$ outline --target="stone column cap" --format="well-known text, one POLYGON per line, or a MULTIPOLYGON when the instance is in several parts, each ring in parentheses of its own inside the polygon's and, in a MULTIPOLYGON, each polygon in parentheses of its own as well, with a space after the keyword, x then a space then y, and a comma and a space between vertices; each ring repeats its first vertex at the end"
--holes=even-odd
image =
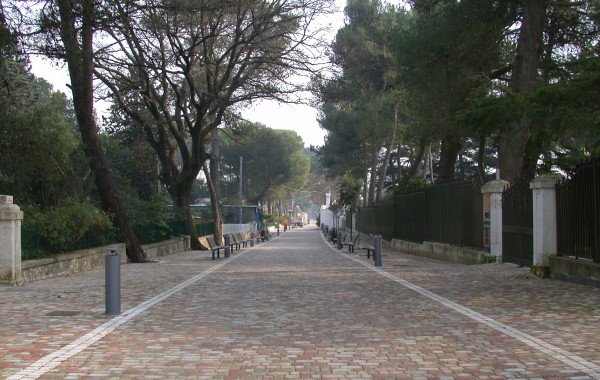
POLYGON ((504 180, 493 180, 485 183, 481 190, 482 193, 502 193, 507 186, 509 186, 509 182, 504 180))
POLYGON ((530 185, 530 189, 535 189, 554 188, 557 183, 565 177, 560 174, 556 173, 552 173, 538 176, 531 181, 530 185))
POLYGON ((7 195, 0 195, 0 204, 13 204, 13 196, 7 195))
POLYGON ((7 195, 0 195, 0 220, 23 220, 23 213, 18 205, 13 204, 13 196, 7 195))

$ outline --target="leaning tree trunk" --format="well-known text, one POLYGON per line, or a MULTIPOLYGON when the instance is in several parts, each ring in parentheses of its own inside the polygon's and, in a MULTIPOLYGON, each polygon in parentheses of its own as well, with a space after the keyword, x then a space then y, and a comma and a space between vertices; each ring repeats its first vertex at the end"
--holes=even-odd
POLYGON ((94 2, 90 0, 82 0, 80 34, 78 33, 76 15, 71 1, 65 0, 58 0, 58 5, 60 16, 60 31, 65 50, 65 56, 71 80, 71 88, 76 116, 81 134, 85 152, 90 164, 90 168, 94 173, 103 209, 113 213, 119 225, 120 235, 126 245, 126 251, 129 261, 138 263, 149 261, 138 240, 130 224, 105 157, 97 131, 94 115, 93 82, 93 60, 94 2))
MULTIPOLYGON (((535 89, 541 51, 544 28, 546 4, 546 0, 524 0, 523 18, 517 44, 516 55, 514 60, 510 88, 514 94, 525 94, 532 93, 535 89)), ((501 178, 510 182, 518 178, 521 172, 527 143, 531 135, 530 127, 531 123, 530 117, 524 109, 522 116, 516 121, 509 124, 501 134, 498 145, 498 163, 501 178)))

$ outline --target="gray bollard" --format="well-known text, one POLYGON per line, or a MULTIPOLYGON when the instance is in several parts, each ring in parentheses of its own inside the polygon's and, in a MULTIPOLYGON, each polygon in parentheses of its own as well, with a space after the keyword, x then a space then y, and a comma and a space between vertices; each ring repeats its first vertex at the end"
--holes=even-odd
POLYGON ((382 239, 381 235, 376 235, 374 238, 374 252, 373 256, 374 262, 374 266, 382 266, 382 239))
POLYGON ((340 251, 342 248, 342 241, 340 237, 338 235, 337 242, 337 247, 340 251))
POLYGON ((250 247, 254 247, 255 243, 255 234, 253 233, 251 233, 250 246, 250 247))
POLYGON ((224 238, 225 251, 224 254, 225 258, 229 258, 230 256, 231 250, 230 239, 230 235, 225 235, 224 238))
POLYGON ((280 236, 280 229, 278 225, 277 230, 277 236, 280 236))
POLYGON ((119 315, 121 312, 120 289, 120 257, 117 253, 117 248, 110 248, 111 255, 105 255, 105 311, 106 315, 119 315))

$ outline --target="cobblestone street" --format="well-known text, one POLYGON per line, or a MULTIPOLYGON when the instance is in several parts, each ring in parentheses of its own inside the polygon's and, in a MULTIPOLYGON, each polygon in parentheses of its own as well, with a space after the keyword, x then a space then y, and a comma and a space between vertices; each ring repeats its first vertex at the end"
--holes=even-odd
POLYGON ((383 266, 374 268, 365 251, 350 254, 333 248, 314 225, 285 232, 269 242, 235 252, 230 259, 210 260, 210 251, 193 251, 162 258, 160 262, 149 264, 129 264, 121 266, 122 314, 116 317, 104 315, 104 270, 98 270, 82 274, 39 281, 20 287, 0 287, 0 377, 11 379, 141 379, 283 379, 306 378, 421 379, 600 379, 600 289, 550 280, 537 279, 524 269, 502 264, 466 265, 443 262, 384 250, 383 266))

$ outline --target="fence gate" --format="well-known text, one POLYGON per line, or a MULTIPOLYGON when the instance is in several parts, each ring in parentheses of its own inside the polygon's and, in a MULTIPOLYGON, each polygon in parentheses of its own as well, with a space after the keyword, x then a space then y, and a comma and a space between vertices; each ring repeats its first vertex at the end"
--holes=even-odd
POLYGON ((530 180, 520 179, 503 191, 502 200, 502 216, 503 222, 502 245, 502 261, 514 263, 523 266, 529 266, 533 265, 533 199, 532 192, 529 185, 530 180))

